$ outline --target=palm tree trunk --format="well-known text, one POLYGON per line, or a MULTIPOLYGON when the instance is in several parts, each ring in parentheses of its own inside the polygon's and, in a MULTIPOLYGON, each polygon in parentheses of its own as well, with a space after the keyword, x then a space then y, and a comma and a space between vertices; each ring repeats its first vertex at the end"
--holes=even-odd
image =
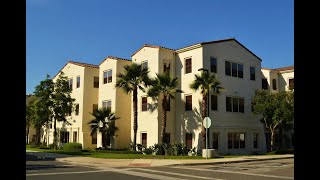
MULTIPOLYGON (((202 101, 202 118, 203 120, 206 116, 207 112, 206 104, 207 106, 206 99, 206 94, 203 94, 202 101)), ((202 149, 203 149, 207 148, 205 147, 206 141, 206 133, 203 123, 202 125, 202 129, 201 133, 202 137, 202 149)))
POLYGON ((54 150, 57 150, 57 141, 58 143, 57 136, 56 122, 56 119, 54 119, 54 139, 53 140, 54 150))
POLYGON ((106 137, 107 139, 106 134, 104 131, 100 133, 102 133, 102 147, 107 148, 106 137))
POLYGON ((161 135, 162 143, 163 145, 166 141, 165 137, 166 129, 167 112, 166 110, 167 104, 167 97, 164 95, 162 102, 162 128, 161 135))
POLYGON ((134 121, 133 128, 134 134, 133 147, 133 151, 136 151, 136 143, 137 131, 138 127, 137 120, 138 116, 137 109, 137 87, 135 87, 133 91, 133 105, 134 117, 134 121))

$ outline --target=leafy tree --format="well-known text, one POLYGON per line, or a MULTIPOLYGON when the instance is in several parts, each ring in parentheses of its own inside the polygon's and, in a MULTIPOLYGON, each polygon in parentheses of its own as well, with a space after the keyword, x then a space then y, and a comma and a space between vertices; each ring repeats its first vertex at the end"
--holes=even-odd
MULTIPOLYGON (((207 96, 210 91, 214 94, 218 95, 223 89, 223 88, 218 80, 217 80, 215 75, 210 73, 206 71, 203 71, 200 75, 196 75, 195 73, 195 80, 190 84, 190 88, 196 91, 199 89, 202 95, 202 118, 205 118, 207 115, 207 96)), ((205 144, 206 132, 204 127, 202 124, 202 132, 201 130, 202 138, 202 146, 203 150, 205 148, 205 144)))
POLYGON ((133 144, 133 150, 136 151, 136 140, 138 125, 137 118, 138 120, 137 103, 138 102, 137 97, 138 89, 139 89, 144 92, 145 92, 145 87, 149 85, 150 83, 150 79, 148 76, 149 70, 145 68, 142 68, 142 65, 139 65, 135 63, 130 64, 132 65, 125 65, 124 68, 125 69, 124 73, 120 73, 117 75, 118 79, 116 83, 115 87, 120 88, 121 88, 128 94, 132 92, 133 102, 134 123, 133 124, 134 137, 133 144))
POLYGON ((271 134, 271 141, 270 143, 271 151, 275 150, 275 136, 281 126, 289 125, 293 122, 294 112, 294 96, 293 92, 288 92, 284 91, 279 93, 271 93, 265 90, 257 90, 254 97, 252 101, 253 107, 253 115, 261 115, 262 117, 261 122, 264 123, 265 127, 270 130, 271 134))
POLYGON ((73 107, 73 103, 75 99, 71 97, 71 94, 72 90, 69 86, 68 80, 66 76, 65 77, 63 72, 61 72, 58 77, 58 78, 54 84, 54 90, 50 99, 52 99, 52 105, 50 109, 52 109, 53 114, 54 126, 54 148, 56 151, 58 141, 56 125, 57 122, 62 122, 70 125, 71 123, 68 122, 66 118, 69 114, 71 114, 73 107))
POLYGON ((167 72, 163 74, 156 74, 156 76, 152 81, 151 87, 148 91, 147 93, 150 98, 151 96, 153 100, 157 100, 158 98, 162 97, 162 125, 161 138, 163 145, 166 141, 165 136, 166 130, 167 114, 168 96, 172 99, 176 98, 175 97, 175 93, 178 92, 182 92, 181 90, 177 89, 178 82, 178 78, 177 77, 172 79, 169 73, 167 72))
POLYGON ((91 131, 91 135, 92 135, 97 132, 103 133, 102 134, 102 146, 105 147, 107 146, 105 137, 106 138, 109 134, 109 136, 114 136, 115 133, 118 129, 119 128, 115 126, 115 121, 113 120, 116 120, 115 114, 111 112, 110 108, 100 108, 102 109, 98 109, 92 113, 91 113, 94 118, 90 122, 91 131))
POLYGON ((29 144, 29 136, 30 128, 32 124, 32 122, 35 117, 34 118, 35 114, 35 96, 30 96, 26 98, 26 144, 29 144))

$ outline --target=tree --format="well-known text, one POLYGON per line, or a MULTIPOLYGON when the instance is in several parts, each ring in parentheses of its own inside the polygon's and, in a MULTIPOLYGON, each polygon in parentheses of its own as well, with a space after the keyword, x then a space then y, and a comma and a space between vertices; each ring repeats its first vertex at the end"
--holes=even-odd
POLYGON ((97 132, 100 132, 102 135, 102 146, 105 147, 107 146, 105 138, 108 136, 106 135, 113 136, 118 129, 119 128, 115 126, 115 121, 113 120, 117 119, 115 116, 115 114, 111 112, 110 108, 100 108, 102 109, 98 109, 92 113, 90 114, 95 118, 90 121, 91 132, 91 136, 92 135, 97 132))
POLYGON ((52 109, 51 109, 53 104, 52 99, 52 94, 54 90, 54 84, 52 80, 53 79, 49 79, 50 75, 47 75, 46 79, 40 82, 40 84, 35 87, 35 89, 34 94, 36 99, 34 102, 32 107, 29 112, 33 113, 32 117, 32 124, 35 129, 36 129, 36 145, 40 145, 40 134, 42 126, 51 121, 53 114, 52 109))
POLYGON ((134 137, 133 144, 133 150, 136 151, 136 140, 138 125, 137 118, 138 120, 137 103, 138 102, 137 97, 138 89, 139 89, 144 92, 145 92, 145 87, 147 87, 150 83, 150 79, 148 76, 149 70, 146 68, 142 68, 142 65, 139 65, 135 63, 130 64, 132 65, 125 65, 124 68, 125 69, 124 73, 120 73, 117 75, 118 79, 116 83, 115 87, 120 88, 121 88, 128 94, 132 92, 133 102, 134 123, 133 124, 134 137))
MULTIPOLYGON (((210 74, 206 71, 203 71, 200 75, 196 75, 195 73, 195 80, 190 84, 190 88, 196 91, 199 90, 201 90, 202 98, 202 119, 206 117, 207 115, 207 107, 206 109, 207 101, 207 95, 211 90, 212 92, 212 93, 216 95, 220 94, 221 90, 223 90, 223 89, 220 84, 220 83, 216 78, 214 74, 210 74)), ((201 130, 202 138, 202 146, 203 150, 205 148, 205 144, 206 132, 204 127, 202 124, 202 132, 201 130)))
POLYGON ((32 124, 32 122, 35 117, 35 96, 29 96, 28 98, 27 96, 26 103, 26 144, 29 144, 29 136, 30 128, 32 124))
POLYGON ((177 89, 178 82, 178 78, 177 77, 172 79, 169 73, 167 72, 163 74, 156 74, 156 76, 152 81, 151 88, 147 91, 148 96, 152 98, 153 100, 157 100, 158 98, 162 97, 162 125, 161 138, 163 145, 166 141, 165 136, 166 131, 167 113, 168 97, 172 99, 176 98, 175 97, 175 93, 178 92, 182 92, 181 90, 177 89))
POLYGON ((275 150, 275 136, 279 129, 279 127, 291 124, 293 122, 294 112, 294 96, 293 92, 288 92, 284 91, 279 93, 271 93, 265 90, 257 90, 254 97, 252 101, 253 109, 253 115, 257 116, 258 115, 262 116, 261 122, 264 123, 265 127, 271 132, 271 139, 270 143, 271 151, 275 150))
POLYGON ((71 97, 71 94, 72 90, 69 86, 68 80, 66 76, 65 77, 63 72, 61 72, 58 77, 58 78, 54 84, 54 90, 51 97, 52 101, 52 108, 54 124, 54 150, 56 150, 58 141, 56 125, 57 122, 62 122, 67 124, 69 125, 72 124, 68 122, 66 118, 69 114, 71 114, 73 107, 73 103, 75 99, 71 97))

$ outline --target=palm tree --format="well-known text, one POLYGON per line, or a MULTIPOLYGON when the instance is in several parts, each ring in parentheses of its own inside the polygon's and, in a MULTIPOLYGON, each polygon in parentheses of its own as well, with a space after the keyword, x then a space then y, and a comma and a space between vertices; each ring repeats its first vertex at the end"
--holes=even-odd
POLYGON ((174 100, 175 96, 174 96, 176 92, 183 92, 179 89, 177 89, 178 79, 178 77, 172 79, 169 73, 167 72, 163 74, 156 74, 156 76, 152 81, 151 88, 149 89, 147 93, 150 98, 151 96, 153 100, 155 100, 159 97, 162 96, 162 126, 161 137, 163 145, 166 141, 165 137, 166 129, 167 115, 167 111, 168 97, 169 97, 174 100))
MULTIPOLYGON (((204 71, 200 74, 202 75, 195 75, 195 80, 190 84, 190 88, 196 91, 199 90, 201 90, 202 98, 202 118, 206 117, 207 113, 207 107, 206 109, 207 99, 207 94, 211 91, 213 91, 214 94, 218 95, 223 88, 221 87, 220 83, 216 78, 214 74, 210 74, 206 71, 204 71)), ((204 126, 202 124, 202 132, 201 130, 202 138, 202 147, 204 150, 205 146, 205 140, 206 134, 204 126)))
POLYGON ((150 84, 150 80, 148 76, 149 70, 145 68, 142 68, 142 65, 139 65, 135 63, 130 64, 132 65, 125 65, 124 67, 125 71, 124 73, 120 73, 117 75, 118 79, 115 86, 116 87, 122 88, 127 94, 133 92, 132 97, 133 95, 133 104, 134 120, 133 127, 134 135, 133 146, 133 150, 136 151, 136 140, 138 125, 137 118, 138 120, 137 105, 137 97, 138 89, 139 89, 144 92, 146 92, 145 91, 144 87, 148 86, 150 84))
POLYGON ((107 146, 107 143, 105 138, 108 136, 106 135, 113 136, 118 129, 115 125, 115 121, 114 120, 118 118, 115 118, 115 114, 111 112, 110 108, 103 108, 95 110, 93 113, 92 113, 90 114, 94 116, 94 117, 95 118, 90 121, 91 135, 92 135, 97 132, 103 133, 102 134, 102 146, 105 147, 107 146))

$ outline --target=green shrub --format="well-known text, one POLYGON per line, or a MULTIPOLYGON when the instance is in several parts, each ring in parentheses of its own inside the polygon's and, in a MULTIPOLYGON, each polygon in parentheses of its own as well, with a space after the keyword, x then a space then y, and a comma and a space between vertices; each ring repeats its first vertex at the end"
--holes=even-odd
POLYGON ((68 143, 64 144, 62 149, 68 151, 81 151, 82 149, 82 144, 80 143, 68 143))

